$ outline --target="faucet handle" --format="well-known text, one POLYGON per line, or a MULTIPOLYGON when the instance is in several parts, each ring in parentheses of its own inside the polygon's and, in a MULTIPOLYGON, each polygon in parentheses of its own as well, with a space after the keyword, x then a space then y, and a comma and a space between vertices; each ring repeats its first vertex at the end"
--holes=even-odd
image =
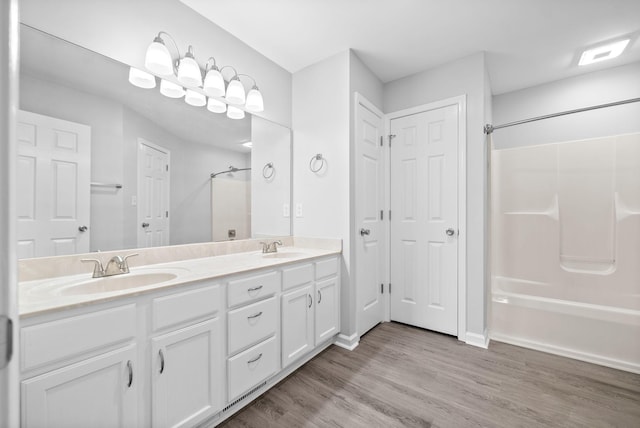
POLYGON ((265 253, 267 252, 269 248, 269 244, 265 242, 260 242, 259 244, 263 245, 262 246, 262 252, 265 253))
POLYGON ((91 262, 95 263, 94 268, 93 274, 93 278, 98 278, 104 276, 105 271, 100 260, 96 259, 81 259, 80 261, 84 263, 91 262))
POLYGON ((129 273, 129 268, 127 260, 131 257, 137 256, 140 254, 138 253, 134 253, 127 255, 122 258, 121 267, 121 271, 122 269, 123 273, 129 273))

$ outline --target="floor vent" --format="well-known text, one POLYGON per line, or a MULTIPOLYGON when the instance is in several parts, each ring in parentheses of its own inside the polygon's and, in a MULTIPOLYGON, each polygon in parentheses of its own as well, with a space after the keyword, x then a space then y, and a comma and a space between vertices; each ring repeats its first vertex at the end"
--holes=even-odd
POLYGON ((266 386, 267 382, 265 380, 264 382, 258 385, 232 402, 223 409, 222 412, 223 413, 227 412, 237 404, 243 400, 256 392, 265 386, 266 386))

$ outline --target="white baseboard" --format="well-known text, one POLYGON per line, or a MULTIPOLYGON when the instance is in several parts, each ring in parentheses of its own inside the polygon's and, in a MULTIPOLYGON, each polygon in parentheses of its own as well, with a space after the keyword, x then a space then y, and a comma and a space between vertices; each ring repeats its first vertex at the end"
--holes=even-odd
POLYGON ((640 364, 636 363, 612 358, 585 352, 548 344, 526 339, 514 337, 507 335, 491 333, 492 339, 497 341, 557 355, 604 366, 634 373, 640 374, 640 364))
POLYGON ((357 333, 355 333, 350 336, 347 336, 343 334, 339 334, 334 343, 335 345, 350 351, 354 350, 359 344, 359 337, 357 333))
POLYGON ((465 342, 466 344, 482 348, 487 350, 490 340, 487 329, 481 334, 466 332, 465 342))

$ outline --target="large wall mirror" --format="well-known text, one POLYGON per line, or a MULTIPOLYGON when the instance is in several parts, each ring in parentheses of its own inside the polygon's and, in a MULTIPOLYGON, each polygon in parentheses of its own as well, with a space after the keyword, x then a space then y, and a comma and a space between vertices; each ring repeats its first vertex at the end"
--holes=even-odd
POLYGON ((160 94, 158 89, 142 89, 128 83, 129 66, 28 26, 22 25, 20 57, 20 110, 18 116, 18 258, 26 258, 144 247, 287 235, 291 233, 290 211, 291 191, 291 131, 287 128, 248 113, 244 119, 235 120, 160 94))

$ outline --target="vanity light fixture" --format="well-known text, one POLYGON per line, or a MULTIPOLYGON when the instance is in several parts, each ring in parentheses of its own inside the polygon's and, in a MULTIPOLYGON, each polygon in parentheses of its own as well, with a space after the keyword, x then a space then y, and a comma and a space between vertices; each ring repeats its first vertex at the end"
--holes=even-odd
POLYGON ((259 112, 264 111, 264 101, 256 82, 254 78, 245 74, 239 74, 235 68, 229 65, 218 68, 214 57, 210 57, 205 64, 204 73, 196 60, 193 47, 189 45, 185 56, 181 55, 176 42, 170 34, 160 31, 148 47, 145 56, 145 67, 151 74, 132 67, 130 71, 129 81, 136 86, 143 88, 154 88, 156 84, 154 74, 161 76, 160 89, 161 94, 171 98, 180 98, 186 94, 185 102, 194 106, 207 106, 207 109, 215 113, 222 113, 226 111, 229 118, 240 119, 245 117, 244 109, 251 112, 259 112), (247 94, 244 85, 240 77, 250 78, 252 82, 251 88, 247 94), (233 75, 226 82, 222 73, 225 68, 233 69, 233 75), (166 39, 170 39, 172 45, 175 49, 177 56, 173 56, 165 43, 166 39), (223 101, 233 105, 227 106, 223 101))
POLYGON ((610 43, 586 50, 582 54, 578 65, 581 66, 599 62, 617 57, 622 53, 630 41, 630 39, 625 39, 612 43, 610 43))
POLYGON ((245 115, 245 112, 237 107, 236 107, 232 105, 228 105, 227 110, 227 116, 231 119, 244 119, 245 115))
POLYGON ((227 109, 227 105, 225 103, 214 98, 209 98, 207 104, 207 109, 212 112, 215 113, 225 113, 227 109))
POLYGON ((134 67, 130 67, 129 76, 129 82, 135 86, 146 89, 156 88, 156 80, 155 76, 142 70, 138 69, 134 67))
POLYGON ((186 89, 185 102, 190 105, 198 107, 204 106, 207 104, 207 100, 205 96, 199 92, 195 91, 191 89, 186 89))
POLYGON ((160 85, 160 92, 161 94, 170 98, 180 98, 185 95, 185 91, 183 87, 163 78, 160 85))

